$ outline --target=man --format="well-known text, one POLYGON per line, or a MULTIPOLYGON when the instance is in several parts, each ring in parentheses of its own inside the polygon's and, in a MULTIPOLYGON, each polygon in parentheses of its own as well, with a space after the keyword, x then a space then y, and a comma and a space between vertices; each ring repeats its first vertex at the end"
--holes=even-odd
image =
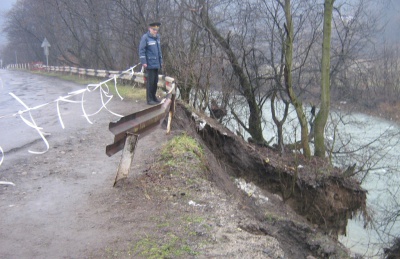
POLYGON ((146 93, 147 97, 147 105, 155 105, 161 102, 156 98, 157 85, 158 81, 158 74, 162 67, 162 54, 160 44, 160 38, 158 34, 158 31, 161 24, 160 22, 154 22, 149 24, 149 28, 148 32, 143 35, 140 42, 139 47, 139 53, 140 61, 142 65, 146 70, 147 76, 146 93))

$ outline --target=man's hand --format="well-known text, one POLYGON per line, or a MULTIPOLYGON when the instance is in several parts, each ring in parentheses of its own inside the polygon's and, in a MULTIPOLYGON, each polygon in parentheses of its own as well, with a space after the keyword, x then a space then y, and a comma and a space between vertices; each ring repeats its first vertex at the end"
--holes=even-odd
POLYGON ((147 64, 142 64, 141 72, 143 73, 146 69, 147 68, 147 64))

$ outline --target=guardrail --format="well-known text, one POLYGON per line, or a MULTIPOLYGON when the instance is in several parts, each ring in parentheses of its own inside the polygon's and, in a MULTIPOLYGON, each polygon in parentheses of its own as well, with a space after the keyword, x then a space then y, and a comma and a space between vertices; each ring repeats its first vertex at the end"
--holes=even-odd
MULTIPOLYGON (((161 103, 123 117, 115 122, 110 122, 109 129, 114 136, 114 142, 106 147, 106 155, 111 156, 122 150, 122 156, 117 170, 117 174, 114 183, 114 187, 118 181, 127 177, 130 170, 136 146, 139 139, 148 134, 158 126, 165 121, 167 122, 167 134, 170 134, 171 123, 175 109, 176 89, 176 83, 174 78, 162 75, 159 75, 158 87, 162 87, 168 91, 166 95, 162 100, 161 103)), ((7 65, 8 69, 42 70, 50 72, 76 74, 80 76, 107 78, 103 83, 113 80, 121 79, 143 84, 146 82, 146 74, 142 72, 136 72, 132 70, 138 65, 124 71, 99 70, 64 66, 48 66, 34 67, 30 64, 7 65)))
MULTIPOLYGON (((91 69, 75 67, 67 66, 47 66, 43 65, 39 66, 35 63, 24 63, 22 64, 10 64, 5 68, 9 69, 32 70, 35 71, 39 70, 58 73, 71 74, 76 74, 79 76, 85 77, 108 78, 114 78, 128 81, 132 81, 134 83, 144 84, 146 82, 145 73, 141 72, 130 71, 129 73, 125 73, 128 71, 105 70, 91 69)), ((175 80, 171 77, 163 75, 159 75, 158 87, 168 88, 175 80)))
POLYGON ((161 103, 131 114, 121 118, 115 122, 110 122, 109 129, 114 135, 114 142, 106 147, 106 153, 109 157, 122 150, 123 150, 121 159, 117 171, 116 177, 114 183, 114 187, 118 181, 127 177, 129 173, 134 155, 135 149, 140 138, 148 134, 158 126, 165 121, 167 122, 167 134, 170 134, 171 123, 175 109, 176 87, 175 82, 171 81, 167 86, 168 93, 161 102, 161 103))

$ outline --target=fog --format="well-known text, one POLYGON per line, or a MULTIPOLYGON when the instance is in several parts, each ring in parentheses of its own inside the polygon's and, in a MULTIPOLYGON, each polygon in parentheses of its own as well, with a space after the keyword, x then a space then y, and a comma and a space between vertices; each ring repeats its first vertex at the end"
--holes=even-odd
POLYGON ((18 0, 1 0, 0 3, 0 40, 0 44, 2 44, 6 43, 6 36, 3 32, 4 20, 4 16, 12 7, 17 1, 18 0))
POLYGON ((400 1, 396 0, 388 0, 390 1, 385 1, 385 5, 382 12, 383 24, 386 25, 384 34, 386 39, 391 42, 399 42, 400 40, 400 1))

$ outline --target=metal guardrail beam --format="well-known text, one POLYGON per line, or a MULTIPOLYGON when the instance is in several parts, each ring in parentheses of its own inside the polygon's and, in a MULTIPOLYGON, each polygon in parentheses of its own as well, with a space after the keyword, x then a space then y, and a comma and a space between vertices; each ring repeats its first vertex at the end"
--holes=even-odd
POLYGON ((171 105, 175 105, 172 101, 170 96, 164 100, 164 102, 146 109, 133 113, 122 118, 116 122, 110 122, 109 126, 109 130, 114 134, 114 143, 107 146, 106 149, 106 155, 111 156, 123 149, 127 133, 139 135, 139 139, 151 132, 154 129, 165 119, 171 110, 171 105))
POLYGON ((174 81, 169 79, 170 83, 165 83, 167 89, 169 89, 169 92, 161 103, 120 118, 118 121, 109 123, 109 129, 114 135, 114 142, 106 147, 106 155, 111 156, 122 150, 123 150, 114 183, 114 187, 118 181, 127 177, 130 170, 136 147, 139 140, 140 139, 150 133, 164 121, 168 116, 167 127, 167 135, 170 131, 172 118, 175 111, 175 100, 176 94, 174 81))

